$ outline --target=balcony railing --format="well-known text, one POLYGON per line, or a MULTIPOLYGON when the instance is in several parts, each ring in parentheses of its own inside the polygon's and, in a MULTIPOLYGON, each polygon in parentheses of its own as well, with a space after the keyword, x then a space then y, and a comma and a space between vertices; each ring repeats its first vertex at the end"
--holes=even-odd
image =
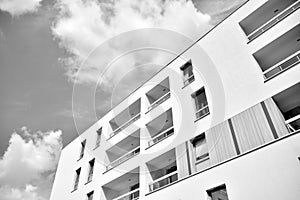
POLYGON ((300 114, 297 115, 292 118, 285 121, 287 127, 289 131, 290 132, 295 132, 299 130, 300 130, 299 123, 300 125, 300 114))
POLYGON ((204 154, 200 156, 197 156, 196 159, 196 164, 202 163, 203 162, 209 159, 209 154, 207 153, 204 154))
POLYGON ((107 171, 117 166, 133 157, 138 154, 139 154, 140 150, 140 147, 136 147, 136 148, 132 150, 126 154, 115 160, 108 165, 107 164, 106 169, 107 171))
POLYGON ((149 147, 155 144, 168 137, 174 134, 174 130, 173 126, 171 127, 160 133, 159 133, 149 141, 148 140, 148 145, 149 147))
POLYGON ((191 83, 191 82, 195 80, 194 75, 193 73, 192 75, 188 77, 185 79, 184 80, 184 86, 186 86, 191 83))
POLYGON ((139 113, 124 123, 112 132, 109 136, 109 138, 113 137, 115 135, 120 132, 134 122, 140 118, 140 113, 139 113))
POLYGON ((152 110, 153 109, 165 101, 170 98, 170 92, 169 92, 165 94, 158 99, 154 102, 148 107, 148 111, 152 110))
POLYGON ((275 65, 264 71, 263 74, 266 80, 270 79, 288 69, 299 63, 300 63, 300 51, 298 51, 285 59, 281 61, 275 65))
POLYGON ((197 120, 202 118, 209 114, 209 109, 208 105, 205 106, 196 111, 196 118, 197 120))
POLYGON ((169 184, 178 180, 178 175, 177 171, 175 171, 173 172, 168 174, 155 180, 154 182, 149 184, 149 188, 150 192, 151 192, 169 184))
POLYGON ((136 189, 127 193, 124 194, 118 197, 113 199, 114 200, 135 200, 139 199, 139 189, 140 188, 136 189))
POLYGON ((254 31, 248 35, 247 36, 250 42, 256 38, 278 23, 279 22, 288 16, 299 8, 300 8, 300 1, 298 1, 292 4, 288 7, 278 14, 262 25, 254 31))

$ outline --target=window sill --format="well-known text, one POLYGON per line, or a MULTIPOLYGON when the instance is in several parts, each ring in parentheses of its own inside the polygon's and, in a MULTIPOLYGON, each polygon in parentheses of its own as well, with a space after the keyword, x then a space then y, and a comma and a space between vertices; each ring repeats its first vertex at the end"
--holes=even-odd
POLYGON ((88 183, 92 182, 92 179, 88 181, 83 185, 87 185, 88 183))
POLYGON ((92 149, 95 150, 99 147, 101 146, 99 145, 96 146, 92 149))
POLYGON ((77 162, 80 161, 83 157, 83 156, 79 158, 78 157, 77 162))
POLYGON ((76 191, 77 190, 79 189, 77 188, 75 189, 74 189, 70 192, 72 193, 76 191))

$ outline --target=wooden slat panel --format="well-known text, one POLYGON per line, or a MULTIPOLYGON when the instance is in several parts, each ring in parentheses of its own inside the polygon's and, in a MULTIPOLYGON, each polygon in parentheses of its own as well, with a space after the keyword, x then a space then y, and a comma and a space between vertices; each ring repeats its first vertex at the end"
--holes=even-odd
POLYGON ((211 164, 215 164, 219 163, 236 155, 237 155, 234 145, 230 130, 228 123, 228 121, 226 121, 212 128, 206 132, 206 138, 208 147, 209 155, 211 162, 211 164))
POLYGON ((186 147, 185 143, 183 143, 181 144, 175 148, 176 154, 176 160, 177 164, 178 176, 179 179, 185 177, 189 175, 189 171, 187 157, 188 159, 187 154, 186 147))
POLYGON ((273 136, 271 129, 269 125, 266 117, 260 104, 258 104, 254 106, 239 114, 235 116, 231 119, 241 152, 242 153, 249 150, 266 143, 274 139, 273 136))
POLYGON ((270 98, 264 101, 270 116, 277 133, 279 137, 281 137, 289 133, 288 132, 288 131, 285 124, 285 120, 281 112, 277 106, 272 98, 270 98))

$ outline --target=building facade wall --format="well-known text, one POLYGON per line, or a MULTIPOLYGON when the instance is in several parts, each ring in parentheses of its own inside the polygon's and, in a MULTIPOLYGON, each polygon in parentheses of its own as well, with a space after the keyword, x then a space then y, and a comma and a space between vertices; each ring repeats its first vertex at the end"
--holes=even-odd
POLYGON ((299 82, 300 72, 299 64, 270 80, 265 81, 262 70, 254 58, 253 54, 291 29, 299 23, 300 13, 300 8, 253 41, 249 42, 239 23, 267 1, 251 0, 246 3, 235 12, 157 74, 114 108, 67 146, 62 151, 50 200, 67 199, 73 200, 85 198, 87 193, 94 190, 94 199, 107 199, 101 186, 107 184, 139 166, 140 175, 140 199, 207 199, 207 190, 225 183, 230 200, 241 199, 296 199, 299 195, 299 172, 299 163, 296 158, 300 155, 299 142, 299 134, 289 136, 283 117, 271 97, 299 82), (151 180, 148 168, 145 163, 158 157, 171 149, 175 149, 179 179, 186 179, 150 194, 148 185, 151 180), (106 151, 137 130, 140 130, 140 153, 111 170, 106 171, 106 167, 109 163, 106 151), (150 134, 145 125, 169 109, 172 109, 174 134, 150 147, 148 145, 150 134), (108 137, 113 131, 108 122, 138 99, 141 99, 140 118, 113 137, 108 137), (221 165, 202 172, 195 165, 191 139, 205 132, 209 153, 210 166, 221 165), (170 92, 170 98, 148 112, 149 102, 145 94, 151 89, 167 77, 169 78, 170 92), (200 120, 196 120, 195 109, 192 94, 204 86, 210 114, 200 120), (192 61, 195 80, 184 88, 181 67, 190 60, 192 61), (87 184, 88 162, 94 158, 96 159, 94 170, 93 180, 87 184), (72 191, 75 177, 75 171, 81 167, 79 187, 76 191, 72 191), (95 148, 97 130, 102 126, 102 136, 100 146, 95 148), (79 159, 80 143, 86 139, 86 146, 83 158, 79 159), (242 155, 270 142, 271 144, 252 153, 242 155), (270 119, 273 125, 270 127, 270 119), (277 135, 274 136, 274 129, 277 135))

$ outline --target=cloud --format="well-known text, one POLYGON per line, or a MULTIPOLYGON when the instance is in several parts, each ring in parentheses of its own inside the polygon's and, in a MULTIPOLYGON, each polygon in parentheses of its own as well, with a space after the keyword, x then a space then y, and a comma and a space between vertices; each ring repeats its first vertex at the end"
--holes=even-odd
POLYGON ((13 16, 18 16, 23 14, 28 13, 36 12, 42 0, 0 0, 0 10, 2 10, 8 12, 13 16))
MULTIPOLYGON (((61 47, 67 50, 70 56, 62 60, 66 67, 66 74, 70 80, 82 83, 94 83, 98 81, 98 77, 110 61, 108 58, 113 58, 125 50, 135 46, 137 42, 143 42, 148 41, 147 45, 151 46, 151 42, 157 42, 158 37, 145 34, 143 38, 136 41, 132 38, 124 41, 115 42, 108 45, 105 52, 99 52, 98 57, 94 62, 88 63, 80 68, 83 60, 87 58, 94 49, 109 39, 127 31, 145 28, 161 28, 171 30, 187 36, 193 39, 196 39, 213 26, 210 23, 210 16, 199 12, 195 7, 192 1, 188 0, 150 0, 146 1, 134 0, 99 1, 95 0, 86 1, 82 0, 57 0, 56 7, 59 11, 59 15, 53 24, 52 31, 54 37, 58 40, 61 47)), ((133 56, 122 63, 122 66, 115 67, 115 69, 105 75, 106 86, 117 82, 122 76, 121 74, 131 71, 143 61, 148 63, 160 61, 162 66, 167 60, 159 57, 159 52, 152 52, 139 56, 133 56)), ((163 41, 169 38, 161 38, 160 42, 171 43, 182 45, 177 41, 163 41)))
POLYGON ((30 200, 41 200, 49 198, 52 183, 61 151, 62 145, 61 137, 62 133, 60 130, 43 132, 42 131, 32 132, 26 127, 22 127, 18 132, 14 132, 11 136, 8 147, 0 161, 0 199, 3 200, 30 200))
POLYGON ((0 188, 0 199, 3 200, 47 200, 36 192, 37 188, 38 187, 33 186, 29 184, 30 185, 26 185, 25 188, 14 188, 6 186, 0 188))

